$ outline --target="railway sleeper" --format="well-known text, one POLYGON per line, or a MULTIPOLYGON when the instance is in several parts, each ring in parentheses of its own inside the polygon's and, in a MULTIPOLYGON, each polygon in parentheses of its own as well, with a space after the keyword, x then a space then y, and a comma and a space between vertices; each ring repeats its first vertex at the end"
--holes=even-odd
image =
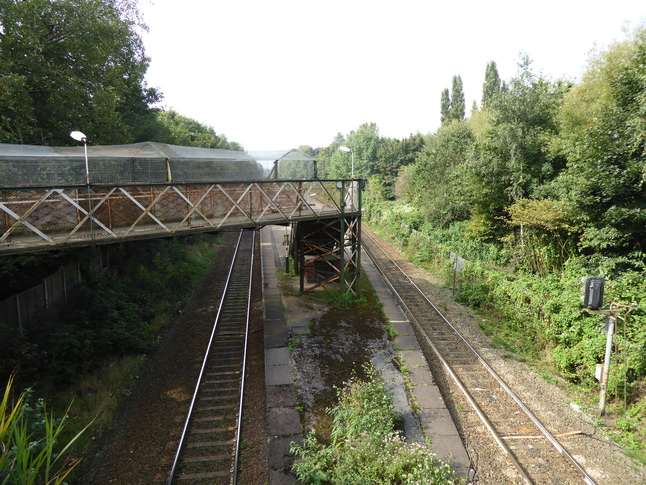
POLYGON ((191 429, 191 433, 199 434, 220 433, 235 431, 235 427, 231 426, 227 427, 217 428, 195 428, 191 429))
POLYGON ((208 406, 207 406, 196 408, 196 412, 202 412, 223 411, 237 409, 237 404, 230 404, 230 405, 208 406))
POLYGON ((215 448, 227 446, 232 446, 235 442, 234 438, 229 440, 213 441, 204 441, 191 443, 187 443, 186 447, 190 449, 201 448, 215 448))

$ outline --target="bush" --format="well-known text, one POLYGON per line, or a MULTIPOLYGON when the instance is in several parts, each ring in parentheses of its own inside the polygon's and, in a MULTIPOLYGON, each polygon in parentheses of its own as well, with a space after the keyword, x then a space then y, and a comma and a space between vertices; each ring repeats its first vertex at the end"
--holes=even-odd
POLYGON ((367 381, 354 379, 346 383, 342 389, 337 390, 339 403, 328 411, 335 419, 330 439, 322 439, 312 432, 308 435, 300 446, 292 442, 291 451, 302 459, 293 466, 297 477, 303 485, 348 485, 379 484, 390 485, 409 484, 448 485, 461 483, 453 474, 448 464, 439 462, 428 445, 407 443, 404 438, 394 431, 397 418, 392 406, 392 402, 381 378, 374 368, 367 368, 367 381))

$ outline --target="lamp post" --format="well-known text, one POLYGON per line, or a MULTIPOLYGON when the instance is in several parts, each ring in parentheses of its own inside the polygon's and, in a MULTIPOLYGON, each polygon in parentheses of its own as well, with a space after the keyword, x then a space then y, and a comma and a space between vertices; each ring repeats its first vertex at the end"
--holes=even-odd
POLYGON ((85 170, 86 174, 86 183, 89 187, 90 183, 90 179, 87 150, 87 139, 86 135, 79 131, 71 131, 70 136, 75 140, 84 143, 85 170))
POLYGON ((350 190, 351 202, 351 206, 353 210, 356 206, 355 199, 356 195, 355 193, 354 170, 354 151, 350 148, 346 146, 339 146, 339 150, 347 153, 347 152, 351 153, 351 181, 350 190))
POLYGON ((94 245, 94 229, 93 220, 94 216, 93 211, 93 205, 90 182, 90 177, 88 160, 87 145, 87 138, 85 134, 79 131, 72 131, 70 134, 71 138, 84 144, 84 155, 87 191, 88 203, 88 215, 90 223, 90 230, 92 242, 94 245))
POLYGON ((352 149, 348 147, 344 146, 339 146, 339 150, 347 153, 347 152, 351 153, 351 178, 354 179, 354 153, 352 149))

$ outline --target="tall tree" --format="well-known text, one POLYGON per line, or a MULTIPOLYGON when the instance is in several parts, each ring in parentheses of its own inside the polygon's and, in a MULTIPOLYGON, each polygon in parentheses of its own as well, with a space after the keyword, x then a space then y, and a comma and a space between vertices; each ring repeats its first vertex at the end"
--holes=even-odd
POLYGON ((469 211, 463 192, 464 182, 463 173, 468 154, 473 143, 474 136, 468 123, 450 123, 442 127, 434 134, 429 137, 417 156, 417 161, 408 180, 406 191, 406 198, 418 207, 432 226, 444 228, 456 221, 468 219, 469 211))
POLYGON ((466 112, 465 98, 463 90, 463 84, 460 76, 454 76, 452 80, 451 103, 450 117, 451 119, 460 121, 464 120, 466 112))
POLYGON ((375 174, 377 161, 377 153, 383 141, 380 136, 378 126, 374 123, 364 123, 355 131, 351 131, 345 140, 337 138, 335 148, 330 157, 328 175, 332 177, 349 177, 352 171, 350 154, 338 151, 338 146, 345 145, 354 151, 354 172, 355 178, 368 178, 375 174))
POLYGON ((526 56, 521 59, 517 76, 510 81, 508 90, 502 95, 491 98, 488 110, 488 125, 477 138, 470 155, 469 170, 470 174, 469 183, 475 227, 482 237, 496 237, 510 230, 504 221, 508 216, 506 209, 519 199, 537 197, 542 187, 556 177, 565 164, 564 158, 553 154, 548 149, 551 138, 557 131, 556 117, 565 93, 570 87, 569 83, 551 82, 531 72, 530 61, 526 56))
POLYGON ((500 92, 501 88, 501 82, 495 61, 491 61, 486 65, 485 80, 483 84, 482 103, 483 107, 489 104, 489 102, 494 96, 500 92))
POLYGON ((74 129, 81 130, 96 143, 125 143, 137 141, 148 134, 154 121, 150 106, 161 98, 158 92, 145 86, 144 75, 148 65, 139 31, 144 28, 139 19, 136 0, 89 0, 82 2, 74 0, 0 0, 0 142, 61 145, 70 143, 69 132, 74 129))
POLYGON ((441 98, 441 107, 440 105, 441 112, 441 124, 443 125, 449 121, 450 121, 451 107, 451 101, 448 87, 442 91, 441 98))
POLYGON ((418 133, 407 138, 400 140, 396 139, 384 140, 377 153, 377 160, 375 170, 375 176, 380 188, 381 194, 381 198, 385 200, 393 200, 395 197, 395 182, 401 169, 407 166, 414 164, 425 143, 425 137, 418 133))

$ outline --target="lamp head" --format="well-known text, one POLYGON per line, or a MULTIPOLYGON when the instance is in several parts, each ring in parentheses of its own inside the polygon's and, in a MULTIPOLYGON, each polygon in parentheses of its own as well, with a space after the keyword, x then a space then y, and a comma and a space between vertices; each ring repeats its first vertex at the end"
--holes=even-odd
POLYGON ((87 142, 87 137, 82 132, 78 131, 72 131, 70 134, 70 135, 74 140, 85 143, 87 142))
POLYGON ((351 153, 354 151, 350 148, 345 146, 341 146, 340 145, 339 150, 345 152, 351 153))

